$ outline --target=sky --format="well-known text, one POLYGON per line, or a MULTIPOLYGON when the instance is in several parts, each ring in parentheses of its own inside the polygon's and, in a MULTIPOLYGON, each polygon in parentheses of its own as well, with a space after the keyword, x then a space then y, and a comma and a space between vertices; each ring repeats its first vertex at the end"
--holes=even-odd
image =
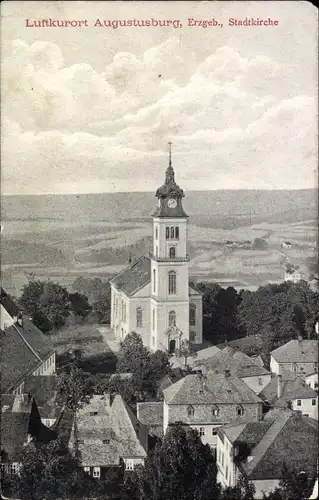
POLYGON ((168 141, 172 142, 172 155, 178 183, 187 190, 240 189, 296 189, 317 187, 317 108, 318 78, 317 55, 318 46, 317 11, 309 2, 240 2, 67 2, 47 2, 9 1, 1 4, 1 57, 2 63, 1 106, 2 194, 35 194, 152 191, 163 182, 167 159, 168 141), (179 20, 183 27, 130 27, 124 28, 94 27, 95 20, 179 20), (87 20, 88 28, 26 28, 26 20, 50 19, 57 20, 87 20), (256 27, 228 26, 229 18, 243 19, 247 17, 278 20, 279 26, 256 27), (215 19, 222 27, 188 26, 188 18, 199 20, 215 19))

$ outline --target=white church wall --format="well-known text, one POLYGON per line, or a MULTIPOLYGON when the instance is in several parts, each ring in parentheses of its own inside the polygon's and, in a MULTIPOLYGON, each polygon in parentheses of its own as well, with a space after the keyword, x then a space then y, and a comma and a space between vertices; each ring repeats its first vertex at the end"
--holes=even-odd
POLYGON ((129 333, 134 331, 142 337, 144 345, 149 345, 149 341, 151 329, 150 312, 150 300, 149 296, 143 297, 138 297, 134 296, 129 299, 129 333), (142 308, 142 326, 138 326, 137 319, 137 308, 142 308))

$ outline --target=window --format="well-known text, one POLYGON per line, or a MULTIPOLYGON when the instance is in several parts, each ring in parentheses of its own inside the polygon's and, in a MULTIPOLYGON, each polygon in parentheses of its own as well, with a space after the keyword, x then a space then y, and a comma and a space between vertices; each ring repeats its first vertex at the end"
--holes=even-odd
POLYGON ((170 238, 173 239, 174 239, 175 235, 175 232, 174 227, 171 227, 170 230, 170 238))
POLYGON ((297 406, 301 406, 301 401, 299 398, 297 401, 297 406))
POLYGON ((169 239, 170 237, 170 228, 168 227, 166 227, 166 239, 169 239))
POLYGON ((94 416, 98 415, 98 412, 96 411, 92 411, 91 413, 90 411, 90 416, 94 416))
POLYGON ((100 478, 100 467, 93 467, 93 477, 98 478, 100 478))
POLYGON ((134 470, 134 466, 133 462, 129 461, 127 461, 125 465, 126 465, 126 470, 134 470))
POLYGON ((199 434, 200 436, 204 436, 205 434, 205 428, 204 427, 200 427, 199 430, 199 434))
POLYGON ((175 227, 175 239, 179 239, 179 227, 175 227))
POLYGON ((84 467, 83 468, 84 472, 87 474, 91 473, 90 472, 90 467, 86 466, 84 467))
POLYGON ((155 238, 157 241, 158 237, 158 227, 156 227, 155 230, 155 238))
POLYGON ((19 469, 19 467, 17 463, 12 463, 10 466, 10 474, 12 474, 13 475, 18 473, 19 469))
POLYGON ((169 256, 171 259, 175 259, 176 254, 176 250, 175 247, 170 247, 169 250, 169 256))
POLYGON ((156 244, 155 251, 155 257, 158 258, 158 247, 156 244))
POLYGON ((156 290, 156 271, 157 270, 153 269, 153 291, 155 294, 156 290))
POLYGON ((316 399, 312 399, 312 406, 315 406, 316 404, 316 399))
POLYGON ((309 414, 306 414, 305 412, 304 416, 309 417, 309 414))
POLYGON ((170 271, 168 274, 168 292, 170 295, 175 294, 177 293, 176 280, 176 272, 174 271, 170 271))
POLYGON ((242 416, 244 414, 244 410, 242 406, 237 406, 236 410, 237 412, 237 416, 242 416))
POLYGON ((154 331, 155 328, 155 309, 153 309, 152 312, 152 327, 154 331))
POLYGON ((217 435, 217 428, 212 428, 212 434, 213 436, 217 435))
POLYGON ((6 470, 6 465, 4 463, 0 463, 0 478, 3 478, 5 474, 6 470))
POLYGON ((152 336, 152 346, 155 347, 155 338, 156 337, 152 336))
POLYGON ((318 389, 318 382, 315 382, 314 384, 314 388, 317 389, 318 389))
POLYGON ((293 364, 292 369, 293 367, 293 371, 297 371, 297 365, 295 364, 293 364))
POLYGON ((224 455, 222 452, 221 457, 221 462, 223 468, 224 465, 224 455))
POLYGON ((219 447, 218 452, 218 462, 220 462, 221 458, 221 451, 219 447))
POLYGON ((225 476, 227 480, 228 478, 228 464, 226 467, 226 471, 225 476))
POLYGON ((259 378, 258 380, 258 384, 261 385, 262 385, 263 382, 262 379, 263 378, 259 378))
POLYGON ((196 305, 194 304, 190 304, 189 309, 189 325, 191 326, 195 326, 196 324, 196 305))
POLYGON ((84 440, 80 439, 79 438, 76 442, 78 446, 79 445, 82 444, 80 445, 84 444, 84 440))
POLYGON ((124 321, 125 323, 126 319, 126 305, 123 301, 122 304, 122 321, 124 321))
POLYGON ((51 423, 51 421, 49 420, 45 420, 45 425, 48 427, 50 427, 51 423))
POLYGON ((110 439, 103 439, 102 442, 104 444, 109 444, 110 443, 110 439))
POLYGON ((193 406, 189 405, 187 408, 187 411, 188 417, 193 417, 194 415, 194 410, 193 406))
POLYGON ((138 307, 136 310, 136 326, 138 327, 142 327, 143 325, 143 312, 141 307, 138 307))
POLYGON ((196 337, 196 336, 195 332, 190 332, 189 336, 189 340, 192 342, 194 342, 196 337))
POLYGON ((169 326, 176 326, 176 312, 174 311, 169 311, 169 326))
POLYGON ((118 298, 116 298, 115 305, 115 316, 118 317, 118 298))
POLYGON ((219 409, 216 405, 212 407, 212 412, 213 416, 216 416, 214 417, 218 416, 219 413, 219 409))

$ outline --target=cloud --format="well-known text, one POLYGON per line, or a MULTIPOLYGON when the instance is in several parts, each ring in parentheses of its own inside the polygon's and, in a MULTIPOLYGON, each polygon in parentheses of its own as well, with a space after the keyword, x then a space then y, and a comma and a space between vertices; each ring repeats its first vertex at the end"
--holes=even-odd
POLYGON ((51 42, 37 42, 29 46, 22 41, 14 41, 10 48, 6 47, 3 58, 2 113, 3 184, 5 192, 75 192, 141 189, 154 189, 155 178, 161 179, 166 162, 163 151, 169 139, 174 142, 174 162, 180 166, 179 178, 184 187, 211 188, 261 187, 280 188, 307 187, 315 185, 316 151, 316 98, 295 91, 301 84, 287 80, 289 69, 265 56, 247 57, 228 47, 221 47, 202 61, 196 61, 195 56, 183 47, 175 37, 139 55, 123 52, 117 53, 110 64, 100 74, 87 64, 65 65, 61 49, 51 42))

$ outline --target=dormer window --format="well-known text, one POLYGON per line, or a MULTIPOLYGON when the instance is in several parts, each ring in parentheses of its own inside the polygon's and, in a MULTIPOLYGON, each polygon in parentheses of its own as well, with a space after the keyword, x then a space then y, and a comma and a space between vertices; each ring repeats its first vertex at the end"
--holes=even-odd
POLYGON ((237 405, 236 410, 237 417, 238 416, 242 416, 244 413, 244 409, 241 405, 237 405))
POLYGON ((193 417, 194 415, 194 409, 192 405, 189 405, 187 408, 187 413, 188 417, 193 417))
POLYGON ((110 439, 104 439, 102 440, 103 444, 109 444, 110 443, 110 439))
POLYGON ((214 405, 212 408, 212 415, 216 417, 217 417, 219 413, 219 409, 217 405, 214 405))

